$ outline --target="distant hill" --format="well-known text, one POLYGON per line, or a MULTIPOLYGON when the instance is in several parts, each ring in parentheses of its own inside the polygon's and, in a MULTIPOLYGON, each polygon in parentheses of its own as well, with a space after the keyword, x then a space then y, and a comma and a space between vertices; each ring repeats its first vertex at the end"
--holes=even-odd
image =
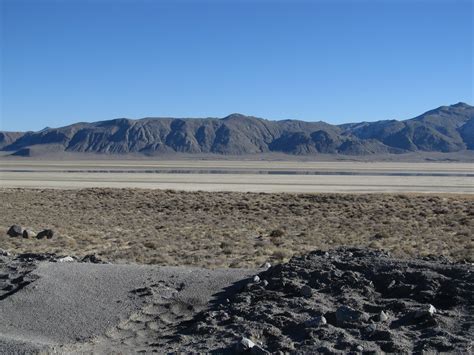
POLYGON ((34 151, 44 151, 119 154, 143 154, 150 155, 179 152, 186 153, 205 153, 235 155, 277 152, 298 155, 332 154, 359 155, 414 152, 454 152, 466 150, 474 150, 474 107, 464 103, 448 106, 443 106, 425 113, 412 119, 402 121, 390 120, 334 125, 322 122, 307 122, 295 120, 273 121, 234 113, 222 119, 212 118, 199 119, 191 118, 146 118, 134 120, 124 118, 90 123, 78 123, 59 128, 46 128, 37 132, 0 132, 0 150, 11 152, 15 155, 29 156, 34 151))

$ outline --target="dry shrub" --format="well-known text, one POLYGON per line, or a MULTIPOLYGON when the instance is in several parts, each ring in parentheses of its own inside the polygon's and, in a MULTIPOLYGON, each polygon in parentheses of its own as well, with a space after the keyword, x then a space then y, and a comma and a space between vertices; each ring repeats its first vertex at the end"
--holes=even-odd
POLYGON ((442 198, 431 195, 355 194, 306 194, 215 192, 187 192, 133 189, 92 189, 70 190, 0 189, 0 231, 0 248, 13 252, 53 252, 81 256, 93 253, 102 255, 103 259, 167 265, 190 265, 208 267, 255 267, 271 259, 281 261, 293 255, 316 249, 327 249, 344 245, 373 247, 386 249, 401 257, 443 253, 455 260, 473 260, 472 222, 474 214, 474 196, 450 195, 442 198), (13 224, 19 224, 37 231, 43 228, 52 228, 57 232, 52 240, 9 238, 5 232, 13 224))
POLYGON ((272 238, 278 238, 283 237, 285 233, 284 232, 283 230, 279 229, 275 229, 271 231, 269 235, 272 238))
POLYGON ((291 252, 287 251, 289 250, 282 249, 278 249, 273 252, 272 257, 278 261, 282 262, 283 261, 287 259, 291 256, 291 252))
POLYGON ((143 243, 144 247, 151 249, 157 249, 158 246, 156 242, 150 241, 146 241, 143 243))
POLYGON ((381 239, 385 239, 389 237, 389 235, 385 232, 380 232, 376 233, 373 237, 373 239, 379 240, 381 239))

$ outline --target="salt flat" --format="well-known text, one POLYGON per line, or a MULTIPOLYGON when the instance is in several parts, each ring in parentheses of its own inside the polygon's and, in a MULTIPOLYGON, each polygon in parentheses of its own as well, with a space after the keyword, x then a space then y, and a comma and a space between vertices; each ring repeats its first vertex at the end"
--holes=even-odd
POLYGON ((306 172, 312 171, 341 172, 380 172, 459 173, 474 173, 474 163, 440 162, 376 162, 354 161, 295 161, 241 160, 154 160, 60 160, 4 159, 0 161, 0 171, 19 170, 37 171, 92 170, 135 170, 139 171, 152 169, 163 170, 169 169, 197 171, 212 169, 248 171, 260 171, 264 170, 273 171, 306 172))
POLYGON ((2 187, 53 188, 66 189, 92 187, 132 187, 158 189, 171 189, 193 191, 199 190, 208 191, 299 192, 433 192, 456 193, 474 193, 474 165, 467 163, 385 163, 347 162, 310 162, 212 161, 40 161, 2 161, 0 169, 0 183, 2 187))
POLYGON ((273 161, 140 161, 136 160, 118 161, 52 161, 6 160, 1 162, 0 171, 0 187, 52 188, 67 189, 94 187, 170 189, 193 191, 286 192, 403 192, 474 193, 474 164, 466 163, 419 163, 373 162, 295 162, 273 161))

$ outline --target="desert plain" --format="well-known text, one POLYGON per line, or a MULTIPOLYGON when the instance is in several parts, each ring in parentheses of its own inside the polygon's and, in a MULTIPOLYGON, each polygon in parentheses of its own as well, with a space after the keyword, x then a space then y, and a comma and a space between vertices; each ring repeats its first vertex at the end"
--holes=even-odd
POLYGON ((343 161, 334 162, 294 161, 246 161, 224 160, 177 160, 171 161, 123 160, 79 160, 75 161, 41 160, 23 160, 5 159, 0 166, 1 187, 73 189, 95 187, 163 189, 193 191, 215 191, 308 193, 325 192, 348 192, 352 193, 373 192, 410 192, 461 193, 474 194, 474 163, 436 162, 427 163, 413 162, 383 162, 343 161))
POLYGON ((286 260, 293 255, 318 248, 328 248, 340 246, 367 246, 387 249, 400 256, 411 256, 433 254, 450 256, 458 260, 472 259, 472 249, 474 205, 474 165, 470 163, 443 163, 239 161, 45 161, 5 160, 0 167, 2 206, 0 225, 3 230, 16 223, 31 229, 53 228, 58 236, 40 243, 33 239, 16 239, 1 235, 3 248, 23 251, 71 253, 75 255, 98 254, 109 260, 130 261, 149 264, 186 265, 209 267, 255 267, 268 260, 286 260))
POLYGON ((85 353, 121 353, 175 351, 215 351, 223 353, 247 352, 252 353, 313 351, 328 353, 355 351, 417 352, 425 350, 464 352, 472 348, 469 334, 472 324, 472 274, 474 226, 474 164, 446 162, 417 163, 241 161, 107 161, 38 161, 4 159, 0 167, 0 247, 0 316, 7 321, 0 325, 0 350, 4 353, 85 353), (13 223, 34 231, 46 228, 54 230, 53 239, 10 237, 5 233, 13 223))

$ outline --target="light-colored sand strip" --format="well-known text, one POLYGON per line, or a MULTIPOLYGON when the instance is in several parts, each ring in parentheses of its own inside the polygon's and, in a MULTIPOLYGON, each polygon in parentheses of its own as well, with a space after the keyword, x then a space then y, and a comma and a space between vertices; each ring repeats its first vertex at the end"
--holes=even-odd
POLYGON ((321 172, 343 172, 348 173, 352 172, 395 173, 441 173, 445 174, 454 173, 474 173, 474 163, 441 163, 437 162, 429 163, 374 162, 307 162, 285 161, 229 161, 223 160, 217 161, 203 160, 149 161, 145 160, 139 161, 135 160, 69 161, 13 160, 0 160, 0 171, 5 171, 19 169, 50 171, 79 170, 139 170, 162 169, 189 170, 204 170, 208 169, 219 170, 256 170, 306 172, 316 171, 321 172))
POLYGON ((197 191, 195 190, 212 191, 241 191, 264 192, 432 192, 474 194, 474 181, 473 177, 429 176, 361 176, 321 175, 271 175, 249 174, 175 174, 119 173, 75 173, 53 172, 44 173, 34 172, 23 173, 4 172, 0 174, 0 187, 51 188, 67 189, 97 187, 169 189, 197 191))

